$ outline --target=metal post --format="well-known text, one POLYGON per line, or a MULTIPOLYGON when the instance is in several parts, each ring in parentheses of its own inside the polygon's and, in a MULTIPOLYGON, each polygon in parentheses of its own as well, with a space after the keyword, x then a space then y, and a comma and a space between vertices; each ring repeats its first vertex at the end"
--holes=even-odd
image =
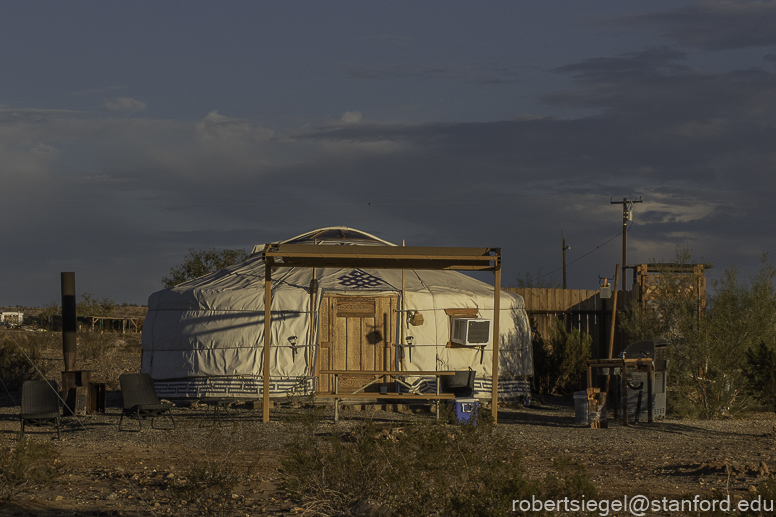
POLYGON ((65 370, 67 372, 75 371, 76 367, 77 347, 77 338, 76 334, 77 330, 76 303, 75 272, 61 272, 62 319, 62 327, 63 351, 65 370))

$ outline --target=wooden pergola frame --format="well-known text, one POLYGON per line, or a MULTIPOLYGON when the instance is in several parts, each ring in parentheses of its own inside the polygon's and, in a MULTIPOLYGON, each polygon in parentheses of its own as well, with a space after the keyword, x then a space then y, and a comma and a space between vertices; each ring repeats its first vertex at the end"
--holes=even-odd
POLYGON ((271 277, 273 269, 281 267, 325 268, 347 268, 437 270, 494 271, 494 300, 492 382, 492 417, 497 422, 498 367, 501 265, 501 248, 446 247, 364 246, 329 245, 267 244, 261 255, 265 265, 265 317, 263 383, 263 422, 269 422, 269 411, 271 327, 271 277))

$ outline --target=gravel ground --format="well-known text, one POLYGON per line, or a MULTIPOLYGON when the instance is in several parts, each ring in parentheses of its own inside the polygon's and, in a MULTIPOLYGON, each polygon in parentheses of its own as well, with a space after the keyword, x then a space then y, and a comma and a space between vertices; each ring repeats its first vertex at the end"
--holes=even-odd
MULTIPOLYGON (((119 432, 120 393, 109 391, 107 414, 65 419, 60 440, 47 428, 31 428, 29 436, 52 443, 60 454, 59 460, 65 467, 64 475, 53 484, 23 495, 0 507, 0 515, 171 515, 165 485, 194 459, 206 457, 223 447, 225 435, 240 446, 232 452, 232 461, 256 464, 256 468, 241 489, 245 502, 245 515, 300 515, 299 502, 289 500, 283 491, 279 459, 282 446, 299 426, 299 417, 307 411, 294 404, 282 404, 271 410, 272 423, 261 424, 262 412, 241 404, 231 409, 233 420, 214 423, 203 407, 175 407, 175 431, 153 429, 145 422, 142 432, 119 432)), ((773 414, 758 414, 748 418, 708 421, 667 419, 653 424, 624 426, 611 422, 608 429, 592 429, 575 425, 572 400, 553 397, 537 408, 507 407, 499 409, 499 429, 523 449, 524 463, 531 476, 541 476, 551 468, 554 457, 567 456, 583 461, 601 497, 618 498, 644 495, 654 498, 720 494, 742 499, 776 467, 775 420, 773 414)), ((333 410, 326 410, 316 433, 346 432, 368 418, 387 426, 401 426, 418 419, 431 419, 434 415, 423 411, 384 411, 373 405, 342 409, 340 424, 333 424, 333 410)), ((17 395, 0 397, 0 434, 8 447, 14 444, 19 429, 17 395)))

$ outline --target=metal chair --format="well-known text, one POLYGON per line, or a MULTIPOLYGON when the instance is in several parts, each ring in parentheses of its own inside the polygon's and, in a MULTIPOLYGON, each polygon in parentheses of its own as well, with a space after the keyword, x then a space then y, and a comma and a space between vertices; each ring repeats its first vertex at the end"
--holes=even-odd
POLYGON ((440 393, 453 393, 456 398, 471 398, 474 393, 474 385, 476 377, 476 371, 471 369, 456 371, 455 375, 449 376, 440 376, 440 393))
POLYGON ((132 373, 130 374, 122 374, 119 378, 123 400, 123 410, 118 429, 122 430, 122 423, 125 416, 137 419, 139 427, 136 431, 142 430, 141 420, 151 417, 151 424, 154 429, 154 419, 166 413, 172 422, 172 429, 175 429, 175 424, 171 409, 173 404, 165 403, 160 403, 152 378, 146 373, 132 373))
POLYGON ((24 381, 22 388, 22 393, 20 417, 21 429, 21 435, 24 436, 25 430, 25 424, 36 426, 52 425, 56 426, 58 439, 60 436, 60 402, 57 383, 53 381, 37 380, 24 381))

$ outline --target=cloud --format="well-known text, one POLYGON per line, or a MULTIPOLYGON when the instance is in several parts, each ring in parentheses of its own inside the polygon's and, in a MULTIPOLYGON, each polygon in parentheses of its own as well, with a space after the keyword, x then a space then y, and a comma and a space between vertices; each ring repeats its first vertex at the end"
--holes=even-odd
POLYGON ((259 140, 267 140, 273 136, 273 131, 255 126, 247 120, 235 119, 219 114, 217 109, 208 113, 195 127, 198 136, 204 140, 214 141, 259 140))
MULTIPOLYGON (((108 253, 93 236, 111 232, 143 242, 143 253, 128 249, 123 258, 139 262, 153 255, 157 270, 144 275, 155 283, 134 288, 149 294, 177 257, 190 247, 211 247, 220 233, 233 236, 232 247, 251 245, 333 223, 363 228, 389 240, 428 245, 504 245, 510 275, 543 267, 557 258, 547 242, 561 227, 580 255, 621 231, 620 211, 609 204, 610 198, 644 196, 629 236, 633 262, 671 256, 675 245, 689 243, 702 255, 723 264, 746 257, 753 245, 773 249, 772 231, 776 210, 769 197, 776 188, 776 117, 776 77, 765 70, 704 71, 687 65, 688 55, 668 46, 571 63, 555 71, 568 79, 567 88, 545 95, 547 104, 595 109, 575 118, 520 116, 482 122, 399 124, 364 123, 359 111, 348 111, 333 120, 307 125, 279 134, 247 118, 229 117, 214 109, 195 122, 56 110, 0 109, 0 163, 19 172, 4 185, 2 209, 9 217, 34 203, 41 207, 28 227, 8 230, 9 248, 29 250, 29 235, 36 235, 61 257, 78 256, 79 245, 95 255, 108 253), (90 241, 70 244, 61 237, 74 223, 90 241)), ((620 256, 617 241, 590 257, 597 264, 613 264, 620 256)))
POLYGON ((758 69, 738 70, 722 73, 707 72, 692 68, 681 62, 687 56, 678 50, 660 47, 609 58, 596 58, 561 67, 557 71, 571 76, 576 88, 546 94, 543 99, 551 105, 580 108, 598 108, 622 115, 637 114, 643 117, 641 125, 662 125, 667 121, 685 123, 690 121, 703 122, 713 119, 755 121, 770 121, 776 107, 776 77, 773 73, 758 69))
POLYGON ((148 106, 143 102, 129 97, 118 97, 120 98, 107 99, 103 102, 103 106, 106 110, 114 112, 133 113, 140 111, 144 111, 148 106))
POLYGON ((70 118, 84 116, 86 112, 72 110, 56 109, 24 108, 0 108, 0 124, 33 123, 37 123, 49 121, 56 119, 70 118))
POLYGON ((340 118, 341 122, 348 124, 357 124, 361 122, 362 118, 362 113, 357 111, 346 111, 340 118))
POLYGON ((768 1, 707 1, 692 5, 678 8, 659 13, 629 15, 608 18, 607 24, 630 26, 660 31, 661 35, 681 44, 708 50, 725 50, 776 45, 776 2, 768 1))

